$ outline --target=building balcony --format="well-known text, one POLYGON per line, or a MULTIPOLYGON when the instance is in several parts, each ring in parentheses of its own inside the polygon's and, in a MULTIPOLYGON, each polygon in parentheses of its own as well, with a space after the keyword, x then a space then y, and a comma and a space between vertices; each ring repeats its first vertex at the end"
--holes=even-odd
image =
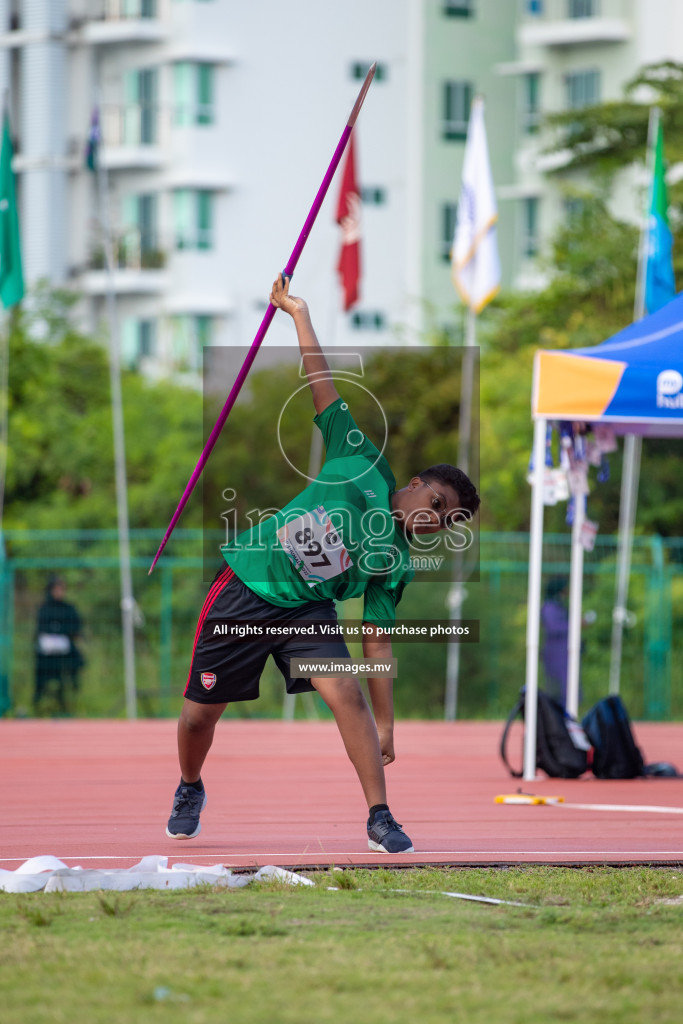
MULTIPOLYGON (((111 283, 115 294, 146 295, 163 293, 166 289, 168 284, 168 275, 162 271, 124 269, 116 268, 113 273, 111 283)), ((79 283, 80 288, 83 293, 90 296, 103 296, 109 291, 110 281, 108 273, 104 270, 88 270, 80 276, 79 283)))
POLYGON ((168 29, 159 18, 158 13, 159 0, 99 0, 95 12, 77 24, 81 40, 94 45, 106 45, 159 42, 168 36, 168 29))
POLYGON ((170 112, 157 106, 133 104, 123 105, 104 105, 101 112, 102 138, 101 158, 103 166, 110 170, 157 168, 164 163, 164 151, 168 144, 170 136, 170 112))
POLYGON ((520 47, 539 47, 560 48, 589 45, 622 43, 632 38, 633 30, 627 17, 624 0, 547 0, 540 15, 526 17, 517 28, 517 37, 520 47))
POLYGON ((72 45, 90 44, 97 45, 147 43, 165 40, 169 35, 169 29, 160 19, 157 11, 160 0, 94 0, 94 11, 84 15, 74 14, 69 19, 66 32, 56 35, 48 29, 36 30, 25 30, 20 13, 14 13, 11 18, 8 31, 0 32, 0 49, 19 49, 29 45, 65 38, 66 42, 72 45))
POLYGON ((115 236, 112 242, 113 274, 108 273, 104 248, 101 242, 95 242, 87 266, 79 276, 79 285, 85 294, 95 296, 105 294, 111 286, 117 294, 157 294, 165 291, 168 285, 168 275, 166 269, 166 249, 156 247, 153 240, 144 241, 139 229, 134 228, 115 236))
POLYGON ((163 309, 167 315, 222 317, 228 316, 235 312, 234 303, 221 292, 210 292, 205 289, 201 291, 184 288, 184 290, 170 292, 165 299, 163 309))

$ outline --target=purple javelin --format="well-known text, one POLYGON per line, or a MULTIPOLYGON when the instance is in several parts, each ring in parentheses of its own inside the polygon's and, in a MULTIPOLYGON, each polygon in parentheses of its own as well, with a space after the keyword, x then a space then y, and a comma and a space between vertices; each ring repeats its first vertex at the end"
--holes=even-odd
MULTIPOLYGON (((187 485, 152 563, 148 575, 152 572, 198 480, 241 389, 276 311, 274 306, 269 303, 268 308, 217 421, 212 430, 204 449, 187 485)), ((296 266, 325 197, 334 174, 340 162, 352 130, 376 70, 376 63, 373 63, 367 74, 347 123, 291 255, 283 272, 284 276, 291 276, 296 266)))

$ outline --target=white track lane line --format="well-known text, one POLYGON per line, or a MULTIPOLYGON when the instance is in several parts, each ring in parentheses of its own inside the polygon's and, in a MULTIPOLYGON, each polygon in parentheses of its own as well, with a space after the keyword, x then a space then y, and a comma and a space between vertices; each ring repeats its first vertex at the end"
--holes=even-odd
POLYGON ((601 811, 609 812, 652 813, 675 814, 683 814, 683 808, 658 805, 621 805, 599 804, 559 803, 550 803, 544 806, 549 806, 561 808, 601 811))

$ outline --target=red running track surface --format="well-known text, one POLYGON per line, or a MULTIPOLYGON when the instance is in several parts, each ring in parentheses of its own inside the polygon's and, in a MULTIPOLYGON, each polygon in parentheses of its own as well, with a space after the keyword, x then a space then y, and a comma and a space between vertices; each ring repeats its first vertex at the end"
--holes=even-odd
MULTIPOLYGON (((70 866, 126 868, 145 855, 167 855, 170 863, 217 864, 243 869, 266 864, 289 866, 427 864, 470 865, 526 863, 582 864, 661 863, 683 862, 683 814, 641 810, 653 806, 683 809, 683 780, 653 778, 623 781, 537 779, 526 784, 509 776, 497 754, 502 724, 489 722, 402 722, 396 726, 397 761, 387 769, 390 807, 415 843, 416 854, 392 857, 368 851, 365 830, 366 810, 359 785, 333 722, 221 721, 203 774, 208 796, 200 835, 193 841, 170 840, 164 832, 178 778, 174 721, 8 720, 0 722, 0 769, 4 782, 0 868, 13 869, 32 856, 52 853, 70 866), (624 810, 582 809, 558 806, 516 806, 495 804, 496 795, 514 793, 520 784, 525 792, 562 796, 568 803, 624 806, 624 810)), ((635 733, 648 761, 668 760, 683 765, 683 724, 637 724, 635 733)))

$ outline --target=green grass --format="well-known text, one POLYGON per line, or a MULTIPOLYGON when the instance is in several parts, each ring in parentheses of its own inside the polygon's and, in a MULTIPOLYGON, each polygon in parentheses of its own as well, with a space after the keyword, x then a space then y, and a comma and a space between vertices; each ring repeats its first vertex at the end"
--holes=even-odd
POLYGON ((683 903, 669 905, 660 901, 683 895, 683 875, 679 869, 519 869, 329 871, 314 874, 315 889, 268 883, 233 891, 209 887, 183 892, 0 895, 0 1005, 3 1024, 118 1024, 181 1021, 185 1024, 289 1024, 391 1021, 544 1024, 549 1021, 613 1024, 680 1021, 683 1002, 683 903), (530 903, 530 908, 476 904, 438 895, 441 889, 530 903))

